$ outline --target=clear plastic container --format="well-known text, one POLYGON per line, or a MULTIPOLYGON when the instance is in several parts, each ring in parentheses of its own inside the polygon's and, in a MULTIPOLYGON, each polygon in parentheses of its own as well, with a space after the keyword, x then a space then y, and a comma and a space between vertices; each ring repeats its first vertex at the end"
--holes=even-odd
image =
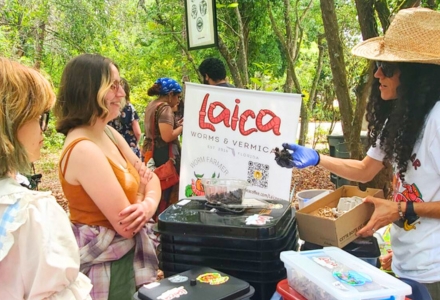
POLYGON ((234 205, 241 204, 245 195, 246 189, 249 183, 245 180, 237 179, 229 179, 207 178, 202 178, 202 183, 204 188, 205 196, 208 202, 214 204, 234 205))
POLYGON ((309 190, 305 190, 301 191, 296 194, 296 198, 298 199, 298 203, 299 209, 301 209, 306 206, 311 204, 316 201, 329 194, 333 191, 330 190, 320 189, 313 189, 309 190))
POLYGON ((284 263, 286 268, 289 285, 303 296, 309 300, 356 300, 387 299, 404 300, 406 295, 411 295, 411 287, 398 279, 388 274, 360 259, 336 247, 326 247, 320 250, 302 251, 304 252, 287 251, 281 252, 280 258, 284 263))

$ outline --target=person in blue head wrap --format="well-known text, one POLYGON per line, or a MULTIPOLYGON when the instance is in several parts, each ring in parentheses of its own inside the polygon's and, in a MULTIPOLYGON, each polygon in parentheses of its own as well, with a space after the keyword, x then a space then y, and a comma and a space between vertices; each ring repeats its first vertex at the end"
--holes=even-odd
MULTIPOLYGON (((178 174, 180 170, 180 154, 181 150, 178 138, 183 129, 183 119, 179 122, 175 122, 174 111, 181 100, 182 87, 175 79, 163 77, 156 80, 154 84, 148 90, 148 96, 157 96, 157 98, 148 104, 145 111, 144 127, 145 137, 142 149, 145 163, 151 168, 158 167, 165 163, 169 160, 169 146, 171 145, 172 151, 175 161, 175 166, 178 174)), ((162 197, 156 213, 156 217, 170 205, 178 201, 178 183, 162 192, 162 197)))

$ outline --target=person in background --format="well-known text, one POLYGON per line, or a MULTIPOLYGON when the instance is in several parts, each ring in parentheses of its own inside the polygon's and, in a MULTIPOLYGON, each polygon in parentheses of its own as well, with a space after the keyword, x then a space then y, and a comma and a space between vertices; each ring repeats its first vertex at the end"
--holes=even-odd
MULTIPOLYGON (((151 158, 154 160, 154 166, 158 167, 165 163, 169 160, 169 146, 171 145, 177 172, 180 173, 180 154, 181 150, 178 138, 183 129, 183 121, 176 124, 175 121, 173 109, 176 110, 179 102, 182 90, 180 85, 174 79, 168 78, 159 78, 148 90, 148 96, 159 96, 147 105, 145 112, 145 119, 144 123, 145 129, 145 138, 143 148, 143 152, 145 156, 144 161, 148 164, 151 158), (154 141, 154 157, 153 154, 153 139, 154 141), (154 128, 152 121, 155 120, 154 128)), ((170 205, 178 201, 178 184, 163 191, 159 206, 156 213, 156 217, 170 205)))
POLYGON ((17 173, 30 171, 30 164, 40 158, 40 151, 43 144, 43 133, 47 128, 50 110, 55 100, 51 84, 37 71, 5 58, 0 58, 0 256, 0 299, 16 300, 29 299, 90 299, 89 293, 92 287, 88 278, 79 271, 79 251, 67 215, 50 192, 42 192, 34 191, 20 185, 15 178, 17 173))
MULTIPOLYGON (((363 236, 372 235, 376 230, 391 223, 392 270, 397 276, 417 281, 427 287, 433 299, 440 299, 440 54, 440 12, 422 8, 402 9, 397 13, 384 36, 370 39, 362 42, 353 48, 352 54, 375 61, 376 69, 367 108, 368 134, 371 146, 363 160, 342 159, 318 154, 315 150, 294 144, 282 144, 292 152, 289 167, 303 168, 308 166, 319 165, 340 176, 353 181, 368 182, 384 167, 384 162, 390 162, 394 165, 393 187, 393 202, 369 196, 364 201, 375 205, 375 210, 369 222, 357 234, 363 236)), ((390 255, 384 259, 390 260, 390 255)))
POLYGON ((57 100, 54 110, 57 117, 56 129, 66 137, 58 168, 59 176, 64 194, 68 201, 72 226, 80 250, 81 264, 81 271, 90 277, 94 286, 91 293, 92 298, 96 300, 131 299, 136 291, 141 285, 155 281, 158 268, 158 261, 156 255, 156 247, 150 221, 156 210, 161 196, 160 184, 157 176, 147 169, 141 161, 133 152, 123 137, 114 129, 106 124, 119 115, 125 94, 119 72, 115 64, 109 59, 97 54, 84 54, 71 59, 63 71, 57 100))
POLYGON ((226 81, 226 69, 224 63, 220 59, 214 58, 207 58, 200 64, 198 69, 202 76, 203 76, 204 84, 226 87, 236 87, 226 81))
POLYGON ((140 158, 140 151, 138 145, 141 135, 141 131, 139 123, 139 117, 134 107, 130 101, 130 88, 128 83, 125 78, 121 78, 126 96, 125 97, 125 103, 119 116, 107 124, 116 129, 124 138, 134 153, 140 158))

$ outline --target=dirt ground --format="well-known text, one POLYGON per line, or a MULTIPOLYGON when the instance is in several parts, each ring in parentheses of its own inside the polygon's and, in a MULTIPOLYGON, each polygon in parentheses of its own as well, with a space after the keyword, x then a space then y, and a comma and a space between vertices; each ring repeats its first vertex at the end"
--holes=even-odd
MULTIPOLYGON (((40 190, 48 191, 50 190, 61 206, 67 211, 67 202, 64 196, 58 177, 58 164, 59 154, 46 151, 43 151, 41 159, 35 164, 36 173, 40 173, 43 174, 42 181, 39 186, 40 190)), ((318 167, 311 167, 303 169, 292 169, 292 188, 295 184, 295 192, 308 189, 335 189, 335 185, 330 180, 330 173, 321 167, 317 166, 318 167)))

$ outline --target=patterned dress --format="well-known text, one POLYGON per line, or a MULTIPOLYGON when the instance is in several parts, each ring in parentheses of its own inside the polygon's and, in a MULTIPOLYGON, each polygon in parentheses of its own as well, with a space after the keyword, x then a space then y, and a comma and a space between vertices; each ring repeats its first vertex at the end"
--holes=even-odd
POLYGON ((108 124, 119 132, 124 138, 127 142, 130 147, 137 156, 140 157, 140 150, 137 145, 138 142, 134 134, 132 126, 132 121, 139 121, 139 117, 134 107, 131 103, 127 103, 121 112, 119 117, 109 122, 108 124))

